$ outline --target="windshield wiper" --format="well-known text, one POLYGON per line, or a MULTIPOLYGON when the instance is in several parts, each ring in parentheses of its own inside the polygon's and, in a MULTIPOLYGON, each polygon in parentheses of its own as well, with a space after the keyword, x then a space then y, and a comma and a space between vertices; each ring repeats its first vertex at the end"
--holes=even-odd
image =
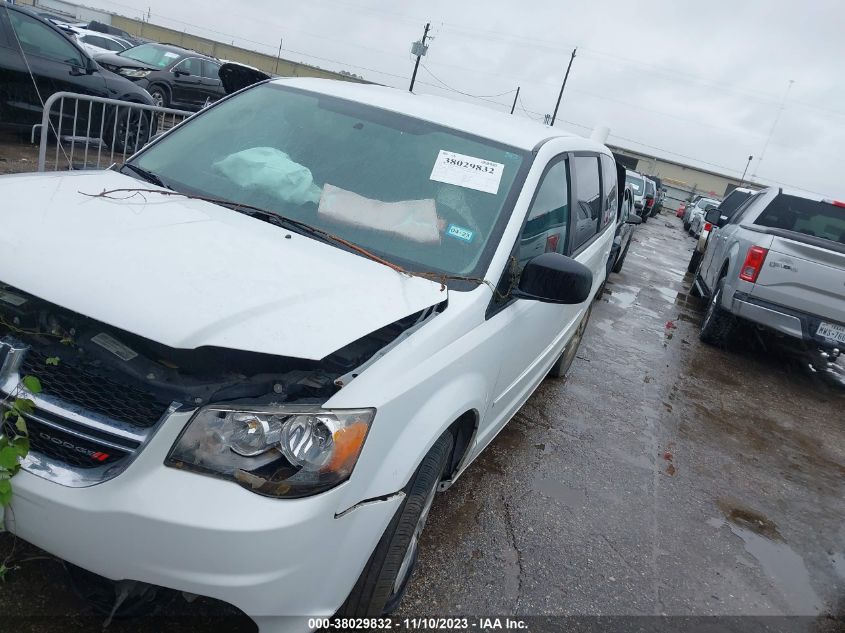
POLYGON ((405 269, 390 261, 378 256, 350 241, 304 222, 263 209, 246 204, 197 196, 185 196, 203 200, 229 208, 234 211, 262 220, 275 225, 318 240, 330 244, 339 245, 402 273, 411 274, 405 269))
POLYGON ((123 171, 123 169, 129 169, 146 181, 152 184, 169 189, 171 189, 159 176, 152 172, 130 163, 124 163, 118 171, 123 171))

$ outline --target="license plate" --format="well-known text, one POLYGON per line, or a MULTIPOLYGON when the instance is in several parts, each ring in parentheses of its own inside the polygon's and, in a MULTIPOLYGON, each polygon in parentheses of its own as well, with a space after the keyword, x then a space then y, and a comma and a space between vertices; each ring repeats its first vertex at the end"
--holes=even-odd
POLYGON ((817 330, 817 335, 829 339, 842 343, 845 343, 845 326, 823 322, 822 321, 817 330))

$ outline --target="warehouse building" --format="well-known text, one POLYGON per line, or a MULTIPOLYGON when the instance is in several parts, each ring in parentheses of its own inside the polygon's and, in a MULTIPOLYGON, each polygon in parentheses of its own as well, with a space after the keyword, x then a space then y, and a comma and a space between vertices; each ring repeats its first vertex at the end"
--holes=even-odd
POLYGON ((700 194, 722 199, 735 188, 741 186, 758 189, 763 186, 743 180, 738 177, 703 169, 678 162, 609 144, 608 146, 614 154, 616 160, 627 168, 646 175, 660 178, 663 186, 667 190, 663 208, 675 209, 681 201, 688 201, 695 195, 700 194))

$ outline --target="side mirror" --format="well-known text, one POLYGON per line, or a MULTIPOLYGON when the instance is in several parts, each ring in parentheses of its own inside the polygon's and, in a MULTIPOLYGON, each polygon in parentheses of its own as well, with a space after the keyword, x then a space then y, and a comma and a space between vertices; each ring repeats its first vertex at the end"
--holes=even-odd
POLYGON ((720 217, 721 217, 718 208, 711 208, 706 211, 705 216, 705 221, 713 225, 719 225, 720 217))
POLYGON ((642 220, 639 216, 635 215, 629 215, 628 219, 626 221, 627 224, 637 225, 642 224, 642 220))
POLYGON ((513 297, 557 304, 580 304, 590 297, 593 281, 592 271, 573 259, 557 253, 544 253, 530 260, 523 269, 519 282, 518 289, 513 292, 513 297))
POLYGON ((189 73, 183 70, 179 69, 174 69, 173 72, 174 76, 177 77, 189 75, 189 73))

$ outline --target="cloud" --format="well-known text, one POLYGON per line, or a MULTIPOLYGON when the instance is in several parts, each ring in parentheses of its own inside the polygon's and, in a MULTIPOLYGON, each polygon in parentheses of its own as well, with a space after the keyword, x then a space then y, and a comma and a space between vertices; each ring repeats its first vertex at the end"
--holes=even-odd
MULTIPOLYGON (((536 119, 552 111, 572 46, 580 46, 559 118, 579 125, 572 129, 584 135, 594 125, 608 125, 620 145, 623 138, 663 150, 666 157, 681 155, 741 172, 748 155, 761 153, 790 80, 795 81, 758 173, 762 177, 845 198, 838 155, 845 128, 845 85, 839 80, 845 47, 840 28, 845 21, 845 4, 838 0, 741 2, 722 0, 695 3, 672 0, 607 0, 577 1, 431 0, 423 5, 374 0, 258 0, 235 4, 205 0, 147 0, 154 22, 176 21, 189 31, 230 41, 275 54, 280 37, 284 39, 285 56, 336 70, 345 69, 375 81, 405 88, 411 73, 410 43, 420 37, 424 22, 431 21, 435 38, 424 64, 444 84, 474 95, 495 95, 521 86, 522 102, 536 119)), ((418 90, 466 100, 474 99, 450 91, 425 71, 420 70, 418 90)), ((91 4, 132 15, 127 5, 108 0, 87 0, 91 4)), ((509 112, 512 95, 506 95, 481 104, 509 112)))

